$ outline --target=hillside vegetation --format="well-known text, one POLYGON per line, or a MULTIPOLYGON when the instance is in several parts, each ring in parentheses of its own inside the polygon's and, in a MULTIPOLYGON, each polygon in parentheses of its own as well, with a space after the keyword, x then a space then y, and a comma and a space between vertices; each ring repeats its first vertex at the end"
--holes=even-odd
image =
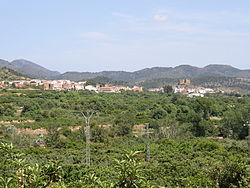
POLYGON ((28 78, 28 77, 21 74, 15 71, 5 67, 1 68, 0 69, 0 80, 7 80, 5 81, 14 80, 24 80, 28 78))
POLYGON ((84 91, 19 91, 2 91, 0 101, 0 187, 51 187, 94 188, 177 187, 209 187, 213 188, 246 187, 250 186, 250 164, 247 145, 248 128, 244 124, 249 121, 250 107, 250 98, 246 96, 242 98, 232 97, 188 98, 181 95, 145 92, 138 93, 134 92, 125 92, 118 94, 95 93, 84 91), (90 166, 86 161, 86 151, 88 151, 84 127, 86 126, 84 118, 81 113, 89 112, 94 112, 90 122, 91 138, 90 143, 91 161, 90 166), (151 133, 147 138, 145 126, 147 122, 151 133))
POLYGON ((35 63, 23 59, 15 60, 11 62, 6 61, 0 59, 0 67, 6 67, 33 78, 54 79, 65 79, 75 81, 92 79, 98 77, 106 77, 110 79, 118 81, 133 82, 138 82, 155 79, 162 78, 185 78, 208 77, 231 77, 250 78, 250 70, 241 70, 234 67, 228 65, 214 64, 209 65, 202 68, 197 67, 188 65, 181 65, 174 67, 157 67, 147 68, 140 70, 132 72, 120 71, 113 71, 91 72, 66 72, 62 74, 56 71, 52 71, 45 68, 35 63))
POLYGON ((250 70, 242 70, 232 67, 228 65, 209 65, 203 68, 200 68, 188 65, 181 65, 173 68, 171 67, 158 67, 148 68, 133 72, 119 71, 105 71, 93 73, 89 72, 67 72, 57 76, 55 78, 61 79, 78 80, 82 80, 91 79, 96 77, 101 76, 107 77, 114 80, 130 82, 137 82, 154 79, 163 78, 186 78, 209 77, 239 77, 250 78, 250 70))
POLYGON ((52 78, 52 77, 60 74, 60 73, 55 71, 51 71, 39 65, 29 61, 21 59, 19 60, 15 60, 11 62, 10 62, 3 60, 0 59, 0 67, 6 67, 27 76, 33 78, 39 78, 48 79, 52 78))

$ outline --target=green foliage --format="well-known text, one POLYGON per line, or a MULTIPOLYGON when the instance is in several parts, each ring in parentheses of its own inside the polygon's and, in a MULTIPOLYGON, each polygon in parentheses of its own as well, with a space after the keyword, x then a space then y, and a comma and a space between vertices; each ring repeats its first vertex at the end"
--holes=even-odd
POLYGON ((47 175, 43 175, 42 172, 41 166, 37 164, 33 165, 35 166, 28 166, 24 168, 21 168, 16 171, 16 178, 18 183, 17 184, 21 187, 38 188, 46 187, 47 183, 48 184, 46 180, 45 182, 46 176, 47 175))
POLYGON ((103 181, 99 178, 94 175, 96 174, 88 174, 90 175, 85 175, 83 178, 81 185, 81 187, 92 188, 111 188, 115 187, 113 183, 108 183, 110 182, 103 181))
POLYGON ((213 181, 214 186, 222 188, 233 187, 245 187, 249 185, 249 181, 248 176, 249 176, 249 172, 247 172, 247 167, 244 161, 242 161, 242 159, 234 157, 226 161, 221 164, 216 164, 216 166, 211 170, 210 175, 214 182, 213 181))
POLYGON ((105 129, 98 126, 94 126, 91 130, 91 141, 96 142, 103 143, 107 143, 109 139, 109 130, 106 129, 105 131, 105 129))
POLYGON ((14 116, 14 114, 16 111, 14 107, 12 105, 8 104, 1 104, 0 107, 0 116, 14 116))
POLYGON ((129 135, 132 131, 131 125, 123 124, 121 124, 117 126, 116 129, 116 135, 119 136, 124 136, 129 135))
POLYGON ((11 177, 0 177, 0 186, 3 188, 9 188, 14 187, 14 179, 11 177))
POLYGON ((123 92, 119 94, 98 94, 85 91, 60 92, 56 91, 10 91, 1 97, 0 114, 1 125, 0 134, 0 187, 71 187, 75 188, 88 187, 148 187, 152 186, 159 187, 247 187, 249 183, 249 160, 247 156, 248 151, 246 139, 248 135, 248 129, 242 125, 249 121, 250 107, 250 100, 247 96, 242 98, 228 97, 188 98, 182 95, 145 92, 140 93, 130 92, 123 92), (89 109, 95 110, 95 114, 91 120, 91 141, 90 145, 91 153, 91 167, 89 168, 85 163, 86 146, 84 128, 84 120, 80 113, 89 109), (151 162, 146 162, 146 144, 150 141, 151 162), (148 140, 145 135, 144 123, 150 123, 150 135, 148 140), (35 133, 22 133, 26 131, 31 132, 39 128, 46 133, 41 137, 35 133), (40 140, 44 147, 34 147, 34 140, 40 140), (130 153, 124 156, 125 151, 143 151, 139 153, 130 153), (225 138, 216 139, 219 135, 225 138))
POLYGON ((173 93, 173 91, 174 91, 172 86, 171 85, 167 85, 162 88, 164 88, 164 92, 167 93, 173 93))
POLYGON ((4 67, 0 67, 0 80, 9 80, 7 81, 14 80, 23 80, 28 78, 28 77, 21 74, 11 69, 4 67))
POLYGON ((118 180, 116 184, 117 187, 126 188, 149 187, 150 187, 149 184, 145 178, 142 174, 142 168, 139 162, 137 157, 136 159, 136 155, 140 152, 132 152, 130 153, 125 155, 124 159, 122 160, 116 160, 116 165, 115 167, 118 174, 118 180))

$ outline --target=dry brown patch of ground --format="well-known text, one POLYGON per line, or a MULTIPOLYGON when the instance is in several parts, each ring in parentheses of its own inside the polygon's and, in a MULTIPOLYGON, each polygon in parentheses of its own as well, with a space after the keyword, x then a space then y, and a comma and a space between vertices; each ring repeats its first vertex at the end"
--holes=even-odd
POLYGON ((133 134, 138 135, 144 135, 145 133, 146 125, 142 124, 138 124, 140 125, 134 125, 133 128, 133 134))
POLYGON ((220 117, 210 117, 210 120, 222 120, 222 118, 220 117))
POLYGON ((0 124, 10 124, 14 123, 15 124, 28 123, 33 123, 36 121, 34 120, 14 120, 10 121, 0 121, 0 124))
POLYGON ((47 129, 42 128, 36 129, 32 130, 34 129, 26 128, 17 128, 16 133, 17 134, 26 134, 33 135, 44 134, 44 135, 48 134, 48 133, 47 129))

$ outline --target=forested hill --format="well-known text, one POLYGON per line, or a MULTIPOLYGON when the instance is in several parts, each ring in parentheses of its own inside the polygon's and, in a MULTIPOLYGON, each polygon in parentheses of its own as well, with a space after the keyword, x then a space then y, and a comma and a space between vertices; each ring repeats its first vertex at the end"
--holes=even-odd
POLYGON ((91 72, 66 72, 62 74, 56 71, 52 71, 30 61, 25 60, 21 59, 10 62, 0 59, 0 67, 6 67, 33 78, 52 79, 65 79, 75 81, 92 79, 98 77, 105 77, 114 80, 118 81, 133 82, 139 82, 147 80, 157 79, 162 78, 186 78, 209 77, 229 77, 246 78, 250 78, 250 69, 246 70, 241 70, 232 66, 228 65, 212 64, 201 68, 189 65, 182 65, 174 67, 157 67, 147 68, 140 70, 132 72, 122 71, 113 71, 91 72))
POLYGON ((115 80, 130 82, 135 82, 154 79, 163 78, 190 78, 205 77, 203 76, 210 77, 244 77, 242 78, 250 77, 250 70, 241 70, 228 65, 219 65, 215 64, 213 65, 209 65, 203 68, 200 68, 188 65, 181 65, 173 68, 171 67, 158 67, 148 68, 133 72, 119 71, 105 71, 92 73, 90 72, 67 72, 63 74, 59 75, 54 78, 58 79, 81 80, 90 79, 101 76, 109 78, 115 80))
POLYGON ((28 77, 21 74, 11 69, 4 67, 1 68, 0 66, 0 81, 3 80, 24 80, 28 79, 28 77))
POLYGON ((41 66, 30 61, 25 60, 23 59, 15 60, 11 62, 10 62, 3 60, 0 59, 0 67, 6 67, 16 71, 24 75, 26 75, 33 78, 41 78, 48 79, 53 78, 51 77, 61 74, 58 72, 49 70, 41 66))

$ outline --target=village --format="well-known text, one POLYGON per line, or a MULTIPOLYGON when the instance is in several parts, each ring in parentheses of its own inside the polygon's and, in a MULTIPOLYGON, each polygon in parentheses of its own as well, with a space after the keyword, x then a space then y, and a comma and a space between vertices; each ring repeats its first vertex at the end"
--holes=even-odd
MULTIPOLYGON (((19 89, 41 89, 46 90, 65 91, 65 90, 69 91, 73 91, 86 90, 93 91, 97 93, 119 93, 122 91, 127 91, 140 92, 145 91, 156 92, 160 92, 164 93, 165 91, 164 87, 156 88, 152 88, 146 89, 142 87, 138 86, 129 87, 127 86, 116 86, 105 84, 107 85, 102 85, 98 84, 94 85, 90 85, 87 81, 81 81, 79 82, 67 80, 47 80, 34 79, 30 80, 26 80, 4 81, 0 81, 0 89, 8 89, 12 88, 19 89)), ((208 88, 193 86, 190 79, 179 79, 177 86, 171 86, 172 90, 171 92, 183 94, 189 97, 203 97, 207 93, 214 93, 219 92, 223 93, 223 90, 216 90, 208 88)))

